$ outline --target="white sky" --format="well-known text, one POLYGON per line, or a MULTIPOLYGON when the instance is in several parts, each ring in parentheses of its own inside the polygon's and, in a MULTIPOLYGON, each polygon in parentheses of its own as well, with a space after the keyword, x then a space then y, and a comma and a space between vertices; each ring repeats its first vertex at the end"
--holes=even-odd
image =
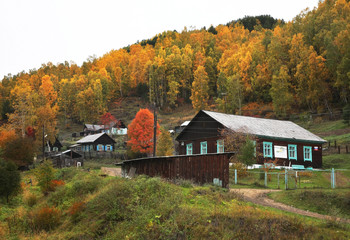
POLYGON ((100 0, 96 1, 86 0, 0 0, 0 79, 9 73, 14 74, 31 69, 40 68, 41 64, 49 62, 55 64, 70 60, 80 65, 90 56, 95 55, 99 57, 113 49, 119 49, 145 39, 151 38, 157 34, 167 30, 176 30, 181 33, 185 26, 190 30, 191 26, 199 29, 204 26, 208 27, 226 23, 232 20, 236 20, 247 15, 254 16, 268 14, 275 18, 283 19, 288 22, 307 7, 311 9, 317 6, 318 0, 195 0, 178 0, 174 1, 158 0, 100 0))

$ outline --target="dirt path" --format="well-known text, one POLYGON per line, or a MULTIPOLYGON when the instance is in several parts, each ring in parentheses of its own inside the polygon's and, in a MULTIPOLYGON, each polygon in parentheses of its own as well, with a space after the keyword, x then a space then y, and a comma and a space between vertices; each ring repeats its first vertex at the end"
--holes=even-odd
POLYGON ((282 190, 262 189, 230 189, 230 191, 238 193, 242 195, 244 199, 253 203, 264 206, 271 207, 285 211, 295 213, 306 216, 329 220, 334 220, 350 224, 350 219, 344 219, 316 213, 303 210, 287 205, 282 203, 276 202, 273 200, 267 197, 267 193, 280 191, 282 190))

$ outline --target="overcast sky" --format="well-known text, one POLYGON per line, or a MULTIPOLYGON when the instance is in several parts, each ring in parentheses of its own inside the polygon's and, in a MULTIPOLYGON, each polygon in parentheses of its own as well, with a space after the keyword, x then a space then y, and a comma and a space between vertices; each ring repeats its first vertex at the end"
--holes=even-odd
POLYGON ((95 55, 99 57, 113 49, 119 49, 138 41, 151 38, 157 34, 167 30, 176 30, 181 33, 185 26, 190 30, 192 26, 199 30, 204 26, 208 27, 226 23, 247 16, 254 16, 268 14, 275 18, 290 21, 303 10, 307 8, 312 9, 317 6, 318 0, 223 0, 178 0, 174 1, 158 0, 130 0, 126 1, 110 0, 101 0, 97 1, 81 0, 0 0, 0 79, 9 73, 14 74, 31 69, 38 69, 44 63, 51 62, 55 64, 67 61, 72 61, 80 65, 90 56, 95 55))

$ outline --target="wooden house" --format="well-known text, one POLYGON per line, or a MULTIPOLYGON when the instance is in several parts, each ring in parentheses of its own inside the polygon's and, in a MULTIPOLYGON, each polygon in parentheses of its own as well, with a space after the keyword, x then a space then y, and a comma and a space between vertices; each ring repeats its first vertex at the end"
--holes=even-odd
POLYGON ((127 133, 127 128, 124 123, 120 120, 116 120, 118 121, 112 122, 108 125, 99 125, 89 124, 85 124, 83 130, 80 135, 83 136, 85 136, 98 133, 106 133, 112 135, 126 135, 127 133))
POLYGON ((104 125, 85 124, 84 123, 83 131, 83 135, 86 136, 92 134, 102 133, 105 127, 104 126, 104 125))
POLYGON ((56 152, 60 152, 63 146, 60 141, 59 141, 57 137, 55 137, 55 141, 52 145, 51 141, 48 140, 45 146, 45 152, 47 153, 56 152))
POLYGON ((96 151, 99 152, 113 152, 115 143, 114 139, 109 136, 108 134, 104 133, 99 133, 97 134, 89 135, 77 141, 77 144, 80 144, 81 148, 81 151, 86 152, 96 151))
POLYGON ((322 144, 326 141, 305 129, 290 121, 275 120, 233 115, 201 110, 197 114, 176 138, 178 142, 178 154, 183 155, 217 153, 225 152, 225 143, 221 134, 221 130, 226 128, 236 132, 253 135, 258 139, 255 143, 256 149, 261 153, 257 155, 257 163, 260 164, 273 160, 278 159, 277 164, 284 166, 291 166, 297 168, 308 168, 306 167, 318 168, 322 168, 322 144))
POLYGON ((77 167, 83 166, 83 160, 82 155, 74 151, 70 150, 67 150, 63 152, 52 156, 52 162, 54 167, 59 168, 74 166, 77 167))

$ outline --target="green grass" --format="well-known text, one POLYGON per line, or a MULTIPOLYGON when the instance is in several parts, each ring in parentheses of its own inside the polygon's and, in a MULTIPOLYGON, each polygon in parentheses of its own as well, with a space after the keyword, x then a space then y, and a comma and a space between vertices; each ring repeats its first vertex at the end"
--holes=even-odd
POLYGON ((323 156, 323 167, 327 169, 335 168, 336 169, 350 169, 350 154, 331 154, 333 155, 329 155, 323 156))
POLYGON ((301 190, 290 191, 286 191, 270 193, 269 196, 276 201, 284 203, 302 209, 327 215, 340 217, 345 218, 350 218, 350 189, 322 190, 309 190, 299 189, 301 190))
POLYGON ((346 133, 348 134, 336 135, 332 135, 324 137, 323 138, 328 141, 332 141, 331 142, 333 145, 335 140, 337 143, 337 145, 345 145, 350 144, 350 133, 346 133))
MULTIPOLYGON (((37 203, 32 207, 25 205, 20 195, 10 206, 1 202, 0 220, 0 239, 265 239, 330 239, 334 238, 345 239, 350 238, 350 231, 349 227, 337 224, 327 224, 327 222, 270 209, 242 201, 240 196, 221 188, 209 185, 200 187, 191 185, 189 181, 179 181, 180 186, 169 183, 161 179, 142 176, 132 179, 125 179, 108 177, 102 178, 93 172, 81 171, 72 168, 59 170, 57 177, 65 181, 65 184, 46 196, 39 194, 37 203), (35 213, 47 206, 58 211, 59 221, 52 228, 38 231, 32 219, 36 217, 35 213)), ((32 191, 35 186, 28 186, 24 192, 32 191)))
MULTIPOLYGON (((326 189, 331 187, 330 178, 330 172, 318 171, 299 171, 298 176, 297 183, 294 174, 293 174, 288 177, 288 189, 303 188, 311 188, 309 189, 318 188, 324 188, 326 189)), ((234 184, 234 172, 230 169, 230 188, 265 188, 265 175, 263 170, 249 170, 247 176, 237 178, 238 185, 234 184)), ((284 170, 270 170, 267 176, 267 188, 276 189, 285 189, 285 179, 284 170), (278 179, 278 173, 280 173, 279 180, 278 179)), ((350 182, 350 176, 344 175, 343 178, 349 182, 350 182)), ((345 187, 350 187, 350 183, 348 186, 342 186, 345 187)))
POLYGON ((338 120, 336 121, 331 121, 315 122, 301 123, 297 122, 298 124, 312 132, 316 134, 328 132, 340 129, 344 129, 349 127, 348 125, 343 123, 343 120, 338 120))

